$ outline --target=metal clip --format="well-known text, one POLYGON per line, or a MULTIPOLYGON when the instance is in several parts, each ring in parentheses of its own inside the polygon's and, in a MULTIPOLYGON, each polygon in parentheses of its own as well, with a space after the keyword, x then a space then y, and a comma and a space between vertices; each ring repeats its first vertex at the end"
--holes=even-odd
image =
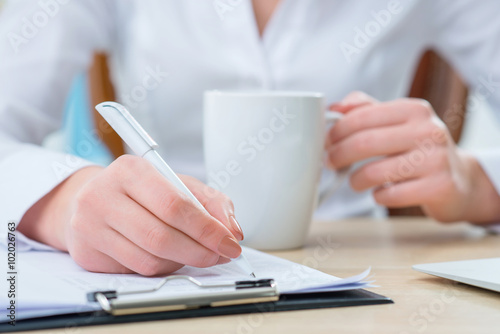
POLYGON ((165 278, 152 288, 148 289, 125 291, 108 290, 106 291, 98 291, 87 294, 87 299, 92 302, 98 302, 103 310, 114 315, 160 312, 196 308, 204 306, 210 306, 214 307, 249 303, 253 303, 275 301, 279 299, 279 294, 275 283, 273 279, 263 279, 252 281, 239 281, 226 283, 204 284, 190 276, 184 275, 173 275, 165 278), (186 280, 202 289, 225 288, 235 288, 230 290, 171 297, 122 301, 118 300, 120 296, 146 294, 157 291, 163 287, 167 282, 180 279, 186 280))

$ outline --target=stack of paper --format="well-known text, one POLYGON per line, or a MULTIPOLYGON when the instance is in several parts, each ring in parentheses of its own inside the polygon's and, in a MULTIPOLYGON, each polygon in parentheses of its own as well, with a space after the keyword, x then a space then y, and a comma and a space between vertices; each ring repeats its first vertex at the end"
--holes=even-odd
MULTIPOLYGON (((99 304, 87 302, 86 293, 100 290, 115 290, 124 291, 151 288, 162 279, 145 277, 131 274, 101 274, 88 272, 76 265, 68 254, 59 252, 18 252, 17 265, 16 306, 16 320, 60 314, 85 312, 100 309, 99 304)), ((342 279, 323 273, 305 266, 275 257, 246 247, 244 251, 246 257, 254 269, 258 278, 272 278, 276 281, 279 293, 293 293, 316 292, 348 290, 368 287, 370 283, 363 280, 369 275, 369 269, 359 275, 350 278, 342 279)), ((181 275, 189 275, 204 283, 233 282, 239 280, 250 280, 234 264, 230 263, 210 268, 201 268, 185 267, 175 273, 181 275)), ((157 292, 160 299, 162 295, 174 296, 179 295, 186 295, 199 292, 196 286, 181 280, 176 280, 170 282, 157 292)), ((8 291, 8 281, 0 280, 0 291, 8 291)), ((9 300, 2 299, 0 308, 5 310, 9 305, 9 300)), ((6 250, 1 250, 1 257, 7 258, 6 250)), ((0 322, 7 322, 10 318, 2 318, 0 322)), ((130 295, 126 298, 141 298, 130 295)))

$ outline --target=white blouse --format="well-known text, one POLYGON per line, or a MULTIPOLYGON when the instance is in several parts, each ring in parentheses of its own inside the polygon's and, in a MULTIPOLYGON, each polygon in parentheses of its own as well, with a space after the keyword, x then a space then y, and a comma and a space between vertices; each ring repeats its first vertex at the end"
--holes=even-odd
MULTIPOLYGON (((82 159, 41 148, 42 139, 61 125, 63 107, 72 79, 88 67, 95 51, 106 51, 110 56, 113 81, 119 99, 160 144, 162 154, 176 172, 205 179, 202 145, 202 92, 211 89, 253 89, 306 90, 323 92, 328 103, 338 101, 353 90, 361 90, 383 101, 406 96, 416 65, 423 51, 429 48, 436 49, 458 70, 477 95, 485 99, 500 113, 500 0, 361 0, 353 1, 331 0, 282 0, 261 38, 258 33, 250 0, 90 0, 80 1, 58 0, 14 0, 7 3, 0 16, 0 222, 19 221, 28 208, 70 174, 89 163, 82 159)), ((337 218, 359 215, 372 215, 378 210, 370 192, 354 193, 346 182, 337 193, 325 201, 317 211, 317 218, 337 218)), ((500 150, 476 155, 496 187, 500 191, 500 150)), ((1 228, 0 239, 6 234, 6 228, 1 228)))

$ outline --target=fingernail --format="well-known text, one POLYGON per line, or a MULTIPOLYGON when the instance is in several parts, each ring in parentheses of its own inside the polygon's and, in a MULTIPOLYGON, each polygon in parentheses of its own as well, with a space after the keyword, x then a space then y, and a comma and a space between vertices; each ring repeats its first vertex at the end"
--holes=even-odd
POLYGON ((240 246, 236 240, 228 236, 225 236, 220 243, 218 249, 219 253, 223 256, 229 258, 236 258, 240 255, 242 250, 240 246))
POLYGON ((242 241, 244 238, 243 232, 241 228, 241 227, 233 215, 229 219, 232 227, 236 233, 235 237, 240 241, 242 241))
POLYGON ((219 265, 228 263, 232 260, 231 259, 221 256, 220 255, 219 259, 216 264, 219 265))

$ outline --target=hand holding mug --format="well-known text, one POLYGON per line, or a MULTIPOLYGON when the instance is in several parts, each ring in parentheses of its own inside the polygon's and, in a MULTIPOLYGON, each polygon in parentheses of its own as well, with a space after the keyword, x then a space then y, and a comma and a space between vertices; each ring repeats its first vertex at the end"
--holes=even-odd
POLYGON ((351 174, 350 181, 352 188, 359 191, 374 189, 374 198, 379 204, 389 207, 400 207, 420 205, 427 215, 444 222, 467 220, 478 222, 487 222, 500 217, 499 196, 476 159, 456 146, 446 126, 438 117, 429 103, 423 100, 406 98, 387 102, 380 102, 362 92, 353 92, 338 104, 334 104, 330 108, 345 114, 328 133, 326 142, 329 164, 335 170, 369 158, 382 156, 383 158, 365 165, 351 174))

